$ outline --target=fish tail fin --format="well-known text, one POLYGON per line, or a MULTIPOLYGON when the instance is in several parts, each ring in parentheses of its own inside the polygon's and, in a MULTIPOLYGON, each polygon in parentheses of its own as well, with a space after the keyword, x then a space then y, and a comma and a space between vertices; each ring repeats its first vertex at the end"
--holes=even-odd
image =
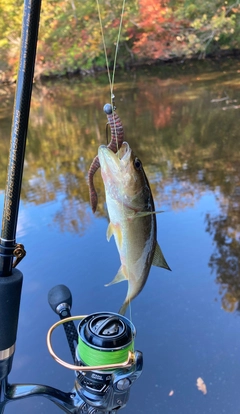
POLYGON ((129 302, 125 301, 121 307, 118 313, 124 316, 126 312, 127 308, 129 304, 129 302))
POLYGON ((171 271, 171 269, 167 263, 165 258, 160 247, 158 243, 157 242, 155 249, 152 265, 159 267, 161 267, 171 271))

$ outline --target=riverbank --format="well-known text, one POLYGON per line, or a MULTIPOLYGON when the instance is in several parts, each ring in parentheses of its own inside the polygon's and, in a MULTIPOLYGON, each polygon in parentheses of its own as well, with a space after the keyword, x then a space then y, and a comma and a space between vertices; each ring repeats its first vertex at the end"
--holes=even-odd
MULTIPOLYGON (((181 68, 192 71, 193 65, 198 72, 198 69, 205 71, 214 69, 216 65, 219 70, 219 65, 224 68, 227 63, 228 66, 231 59, 235 63, 240 62, 240 49, 235 49, 231 50, 221 50, 217 53, 213 54, 208 54, 203 60, 197 55, 190 57, 192 58, 187 57, 163 59, 149 59, 134 61, 128 61, 124 64, 116 66, 116 72, 121 71, 133 71, 155 68, 159 69, 160 72, 164 72, 170 68, 174 71, 174 68, 182 70, 181 68)), ((40 65, 37 62, 35 68, 34 81, 36 82, 40 81, 44 82, 50 80, 62 78, 67 78, 78 77, 83 78, 87 76, 97 76, 107 71, 105 66, 94 66, 88 69, 80 68, 73 70, 66 69, 65 71, 57 72, 56 70, 52 71, 46 70, 40 65)), ((6 76, 8 75, 0 72, 0 84, 5 85, 16 84, 16 75, 12 76, 6 76)), ((112 70, 113 66, 110 66, 110 70, 112 70)))

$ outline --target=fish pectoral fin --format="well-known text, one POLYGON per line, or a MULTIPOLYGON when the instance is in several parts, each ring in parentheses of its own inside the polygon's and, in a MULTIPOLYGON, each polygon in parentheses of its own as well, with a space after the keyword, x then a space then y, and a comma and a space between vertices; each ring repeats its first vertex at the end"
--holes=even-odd
POLYGON ((107 241, 109 241, 113 234, 114 236, 119 248, 121 249, 122 245, 122 234, 121 227, 117 224, 118 225, 114 225, 110 222, 107 229, 107 241))
POLYGON ((123 266, 121 266, 118 272, 113 280, 109 283, 104 286, 109 286, 113 284, 118 283, 125 280, 128 280, 127 276, 124 270, 123 266))
POLYGON ((132 217, 134 218, 143 217, 150 215, 162 213, 165 211, 149 211, 151 212, 145 211, 147 212, 139 212, 135 213, 132 217))
POLYGON ((158 243, 157 242, 155 249, 152 265, 159 267, 161 267, 171 271, 171 270, 166 261, 163 254, 161 249, 158 243))
POLYGON ((118 226, 115 226, 114 231, 115 240, 116 240, 118 247, 120 250, 122 247, 123 238, 121 228, 118 224, 118 226))
POLYGON ((107 234, 107 241, 109 241, 113 234, 113 227, 111 223, 111 221, 108 226, 106 236, 107 234))

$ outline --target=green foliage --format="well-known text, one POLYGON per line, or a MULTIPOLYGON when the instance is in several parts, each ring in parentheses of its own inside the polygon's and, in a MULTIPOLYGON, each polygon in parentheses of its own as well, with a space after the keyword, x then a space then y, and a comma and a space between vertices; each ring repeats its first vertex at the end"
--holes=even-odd
MULTIPOLYGON (((66 1, 58 2, 53 1, 49 4, 48 0, 43 0, 43 12, 41 18, 41 22, 39 40, 39 59, 43 70, 51 72, 55 68, 61 71, 70 71, 81 68, 88 69, 94 66, 100 65, 104 67, 106 64, 102 39, 101 29, 96 0, 89 0, 85 2, 66 1)), ((117 39, 122 8, 122 2, 110 0, 109 2, 100 4, 100 11, 107 53, 110 61, 114 59, 115 47, 117 39)), ((125 49, 121 47, 121 43, 125 43, 129 24, 129 16, 133 16, 136 11, 136 4, 135 0, 130 0, 125 10, 124 24, 120 40, 119 55, 123 52, 126 54, 125 49)))
MULTIPOLYGON (((118 64, 123 65, 130 60, 153 59, 164 59, 176 56, 190 56, 198 54, 203 58, 207 53, 224 49, 239 48, 240 36, 240 8, 239 1, 229 0, 127 0, 125 7, 117 60, 118 64)), ((96 0, 87 0, 81 3, 74 0, 42 0, 42 6, 36 67, 36 76, 53 73, 62 74, 80 69, 89 69, 93 67, 106 67, 106 62, 97 5, 96 0)), ((16 74, 19 57, 20 41, 23 5, 21 0, 0 0, 0 80, 5 76, 16 74)), ((100 12, 107 55, 111 66, 113 64, 122 10, 122 1, 111 0, 107 2, 100 0, 100 12)))
POLYGON ((240 6, 239 1, 206 1, 196 0, 192 1, 186 0, 182 2, 177 2, 174 14, 176 19, 183 22, 181 30, 177 39, 181 45, 185 55, 199 54, 204 57, 208 52, 223 48, 233 48, 238 47, 240 16, 240 6))
POLYGON ((20 44, 21 28, 22 18, 23 4, 18 0, 11 0, 7 1, 3 0, 0 0, 0 57, 1 55, 0 64, 0 81, 2 73, 8 73, 13 67, 15 71, 16 69, 18 60, 20 44))

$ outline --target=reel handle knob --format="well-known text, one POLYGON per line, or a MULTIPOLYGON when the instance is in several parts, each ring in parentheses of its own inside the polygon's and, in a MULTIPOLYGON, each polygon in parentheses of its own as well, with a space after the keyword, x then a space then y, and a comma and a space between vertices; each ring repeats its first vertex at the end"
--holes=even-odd
MULTIPOLYGON (((59 316, 61 320, 67 318, 71 316, 72 295, 68 287, 64 285, 57 285, 50 290, 48 294, 48 301, 50 306, 55 313, 59 316)), ((73 321, 66 323, 63 325, 67 339, 70 350, 72 355, 73 361, 75 361, 75 351, 78 341, 78 334, 75 326, 73 321)))
POLYGON ((50 306, 55 313, 59 315, 62 312, 63 308, 68 309, 70 312, 72 305, 72 295, 68 287, 64 285, 57 285, 50 290, 48 294, 48 301, 50 306))

